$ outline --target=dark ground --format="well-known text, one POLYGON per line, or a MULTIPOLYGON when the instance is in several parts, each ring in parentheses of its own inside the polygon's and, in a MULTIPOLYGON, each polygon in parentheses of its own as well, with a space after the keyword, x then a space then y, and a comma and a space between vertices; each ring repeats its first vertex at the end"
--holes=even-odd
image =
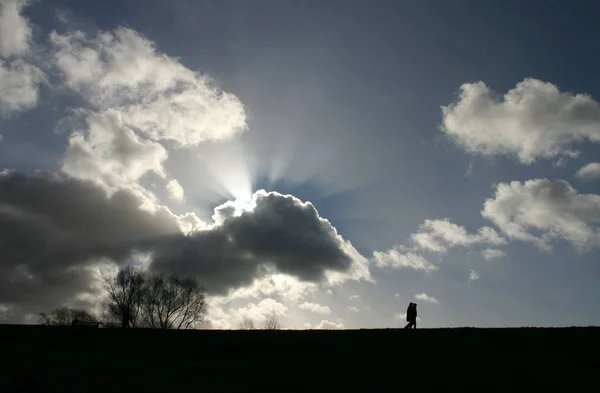
POLYGON ((479 391, 539 391, 557 387, 561 391, 600 391, 600 328, 438 329, 403 330, 399 329, 327 331, 179 331, 133 330, 5 325, 0 327, 0 392, 184 392, 344 392, 353 391, 370 392, 411 390, 426 391, 472 390, 479 391))

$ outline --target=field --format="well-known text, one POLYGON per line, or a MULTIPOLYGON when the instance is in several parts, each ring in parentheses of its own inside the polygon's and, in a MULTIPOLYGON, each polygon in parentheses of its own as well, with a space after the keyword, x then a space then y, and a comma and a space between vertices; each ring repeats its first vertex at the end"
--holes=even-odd
POLYGON ((155 392, 337 392, 360 391, 368 392, 413 390, 430 391, 464 389, 481 391, 530 388, 567 386, 567 390, 598 391, 598 359, 600 347, 600 328, 430 329, 406 330, 399 329, 320 331, 219 331, 213 330, 187 331, 130 330, 5 325, 0 327, 0 392, 155 392))

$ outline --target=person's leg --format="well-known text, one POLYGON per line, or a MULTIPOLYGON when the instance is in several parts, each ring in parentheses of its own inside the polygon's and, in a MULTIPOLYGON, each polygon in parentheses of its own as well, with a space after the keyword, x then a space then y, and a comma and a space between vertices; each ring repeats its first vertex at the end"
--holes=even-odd
POLYGON ((411 327, 412 321, 410 322, 408 322, 406 326, 405 324, 405 329, 407 329, 411 327))
POLYGON ((416 318, 413 322, 413 328, 416 329, 417 327, 417 323, 416 318))

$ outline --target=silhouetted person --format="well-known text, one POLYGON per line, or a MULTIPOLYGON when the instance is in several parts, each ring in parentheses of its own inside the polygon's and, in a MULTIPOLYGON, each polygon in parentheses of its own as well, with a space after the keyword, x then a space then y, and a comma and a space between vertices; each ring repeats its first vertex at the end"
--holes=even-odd
POLYGON ((416 329, 417 323, 416 325, 417 315, 417 307, 416 303, 410 302, 407 310, 406 317, 408 323, 405 327, 405 329, 409 329, 411 328, 416 329))

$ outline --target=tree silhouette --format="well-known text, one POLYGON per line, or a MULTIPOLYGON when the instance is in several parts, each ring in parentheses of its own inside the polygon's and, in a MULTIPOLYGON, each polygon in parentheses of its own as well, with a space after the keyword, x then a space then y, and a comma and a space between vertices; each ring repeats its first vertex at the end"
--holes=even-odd
POLYGON ((131 267, 127 267, 119 270, 114 277, 105 277, 104 282, 104 287, 108 295, 107 306, 106 304, 108 314, 121 322, 121 327, 126 328, 138 326, 140 306, 144 296, 144 286, 145 278, 143 272, 137 268, 131 267))
POLYGON ((238 325, 238 329, 243 330, 250 330, 255 329, 255 325, 254 320, 248 317, 244 317, 240 322, 238 325))
POLYGON ((204 317, 207 311, 207 305, 205 299, 205 290, 192 278, 180 278, 174 275, 167 277, 161 274, 156 274, 148 277, 145 282, 141 304, 141 318, 145 326, 152 328, 169 329, 186 329, 204 321, 204 317))
POLYGON ((164 329, 187 329, 205 321, 207 306, 205 295, 205 289, 192 278, 181 278, 175 275, 166 276, 162 274, 145 272, 137 268, 129 267, 119 270, 115 276, 105 278, 105 288, 108 294, 108 299, 105 306, 106 310, 103 320, 109 322, 121 321, 121 327, 127 328, 144 327, 164 329))
POLYGON ((262 328, 266 330, 278 330, 282 328, 282 324, 279 322, 278 317, 275 313, 270 313, 270 314, 266 316, 262 324, 262 328))
POLYGON ((97 321, 89 312, 79 309, 73 309, 66 307, 62 307, 53 310, 48 313, 40 313, 39 318, 40 324, 51 326, 64 326, 71 325, 74 320, 77 320, 81 323, 89 323, 97 321))

